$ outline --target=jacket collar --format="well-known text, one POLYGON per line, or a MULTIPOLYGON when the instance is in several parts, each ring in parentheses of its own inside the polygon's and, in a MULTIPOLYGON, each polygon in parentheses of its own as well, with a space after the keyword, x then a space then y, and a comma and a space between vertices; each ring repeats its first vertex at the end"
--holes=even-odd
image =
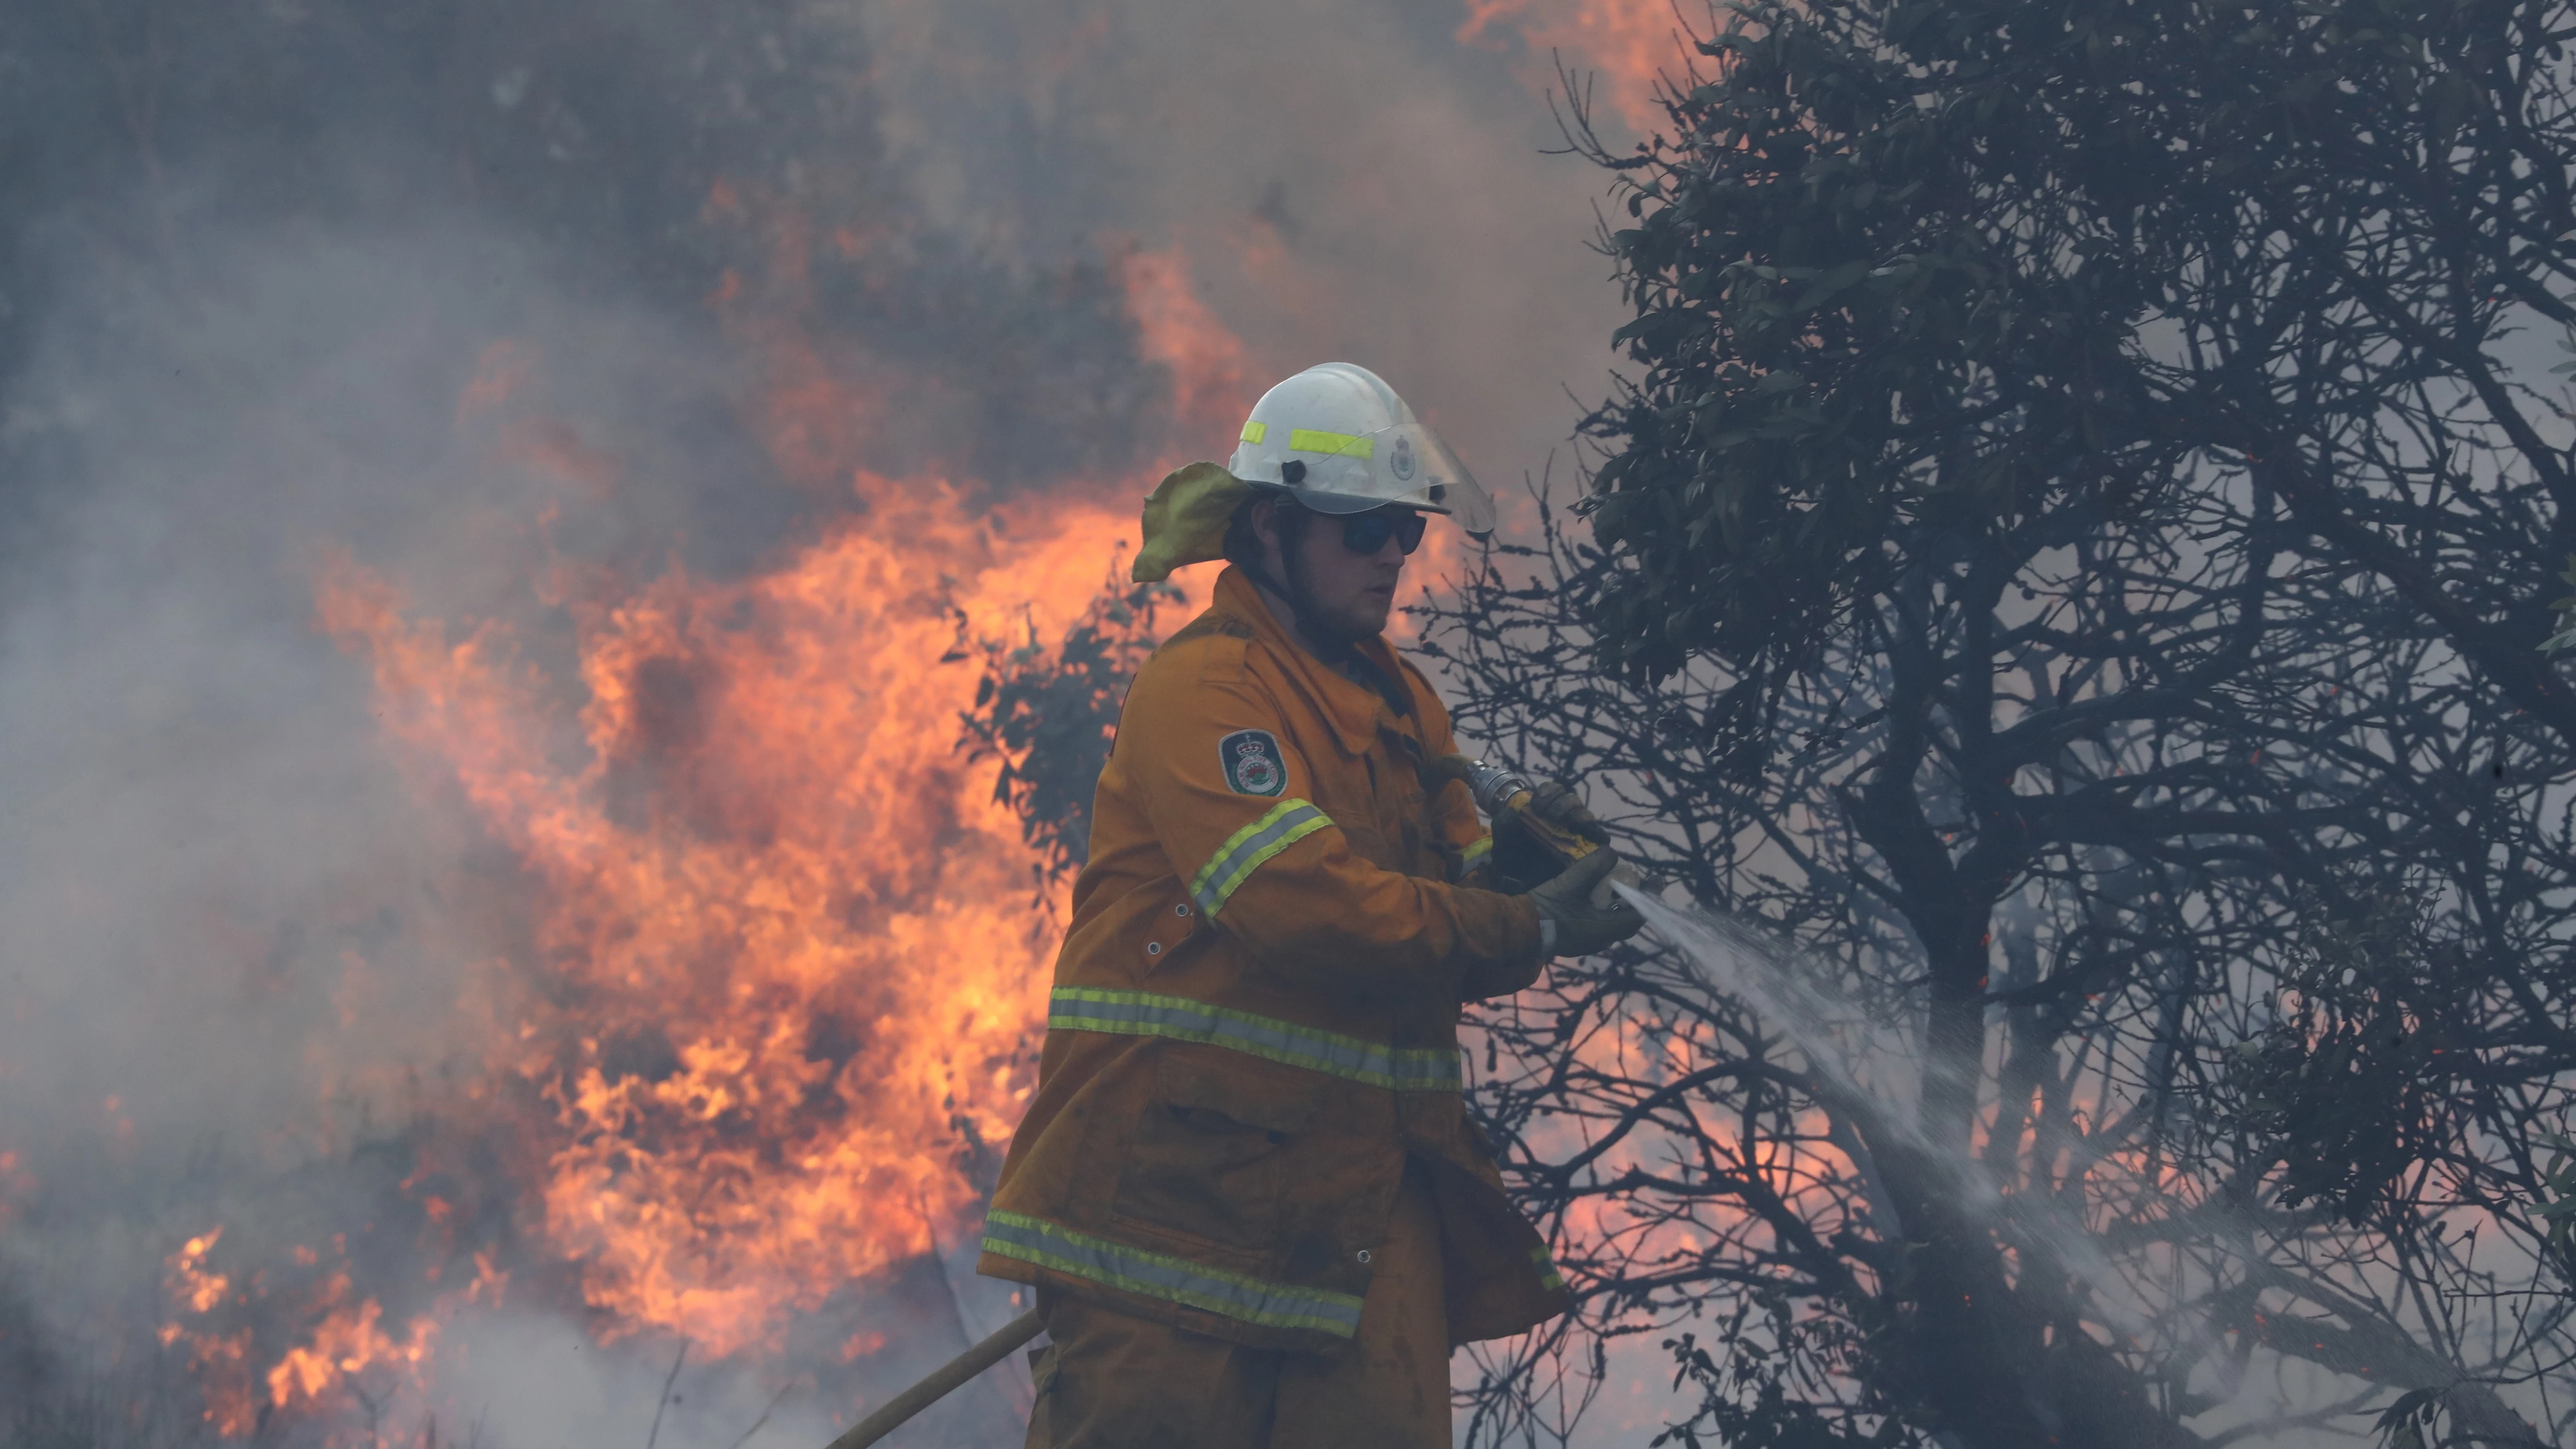
MULTIPOLYGON (((1307 691, 1330 721, 1343 751, 1354 756, 1364 753, 1377 741, 1381 728, 1403 732, 1403 727, 1377 692, 1348 678, 1306 650, 1274 614, 1250 578, 1230 563, 1217 580, 1211 607, 1250 627, 1307 691)), ((1411 682, 1384 639, 1370 639, 1356 646, 1400 688, 1411 690, 1411 682)))

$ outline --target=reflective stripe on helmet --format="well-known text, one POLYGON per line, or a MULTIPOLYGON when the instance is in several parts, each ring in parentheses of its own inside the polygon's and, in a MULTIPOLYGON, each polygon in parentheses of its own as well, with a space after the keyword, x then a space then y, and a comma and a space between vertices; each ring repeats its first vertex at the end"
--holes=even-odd
POLYGON ((1316 453, 1322 455, 1368 459, 1374 456, 1374 444, 1370 437, 1306 428, 1292 429, 1289 446, 1291 450, 1316 453))
POLYGON ((1267 433, 1267 423, 1257 420, 1246 421, 1240 436, 1241 442, 1257 445, 1265 441, 1267 433))
POLYGON ((1190 881, 1189 890, 1194 900, 1210 916, 1216 915, 1254 870, 1302 838, 1333 824, 1329 817, 1304 799, 1287 799, 1228 839, 1190 881))
POLYGON ((988 1214, 982 1250, 1154 1299, 1178 1303, 1267 1327, 1316 1330, 1345 1339, 1356 1336, 1363 1300, 1359 1296, 1262 1280, 1140 1249, 1021 1214, 996 1209, 988 1214))
POLYGON ((1379 1088, 1403 1091, 1458 1091, 1463 1083, 1456 1049, 1397 1048, 1256 1014, 1168 995, 1097 988, 1065 987, 1051 991, 1047 1028, 1174 1039, 1215 1046, 1379 1088))

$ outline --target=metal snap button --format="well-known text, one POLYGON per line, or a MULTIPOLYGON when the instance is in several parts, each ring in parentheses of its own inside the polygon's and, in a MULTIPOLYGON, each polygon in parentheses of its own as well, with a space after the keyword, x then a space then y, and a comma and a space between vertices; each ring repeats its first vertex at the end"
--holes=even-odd
POLYGON ((1146 946, 1146 953, 1150 956, 1158 956, 1162 950, 1160 942, 1149 942, 1146 946))
POLYGON ((1371 1250, 1361 1249, 1356 1254, 1356 1261, 1363 1265, 1369 1264, 1372 1260, 1371 1250))
POLYGON ((1181 904, 1176 904, 1174 911, 1175 915, 1181 917, 1187 917, 1190 913, 1190 907, 1185 903, 1181 904))

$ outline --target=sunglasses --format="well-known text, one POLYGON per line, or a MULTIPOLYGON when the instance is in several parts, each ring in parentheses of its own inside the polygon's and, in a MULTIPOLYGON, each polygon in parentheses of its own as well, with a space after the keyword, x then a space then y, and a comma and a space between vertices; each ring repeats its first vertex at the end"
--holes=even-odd
POLYGON ((1378 510, 1342 516, 1340 520, 1344 546, 1355 554, 1372 557, 1391 539, 1398 541, 1405 556, 1415 552, 1425 535, 1428 519, 1421 513, 1378 510))

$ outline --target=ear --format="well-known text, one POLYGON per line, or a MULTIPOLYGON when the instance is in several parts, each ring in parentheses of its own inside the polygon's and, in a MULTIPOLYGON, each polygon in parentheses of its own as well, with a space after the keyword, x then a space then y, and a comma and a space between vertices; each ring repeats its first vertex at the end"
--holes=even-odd
POLYGON ((1266 551, 1282 547, 1278 513, 1282 501, 1276 494, 1266 494, 1252 504, 1250 518, 1253 535, 1266 551))

